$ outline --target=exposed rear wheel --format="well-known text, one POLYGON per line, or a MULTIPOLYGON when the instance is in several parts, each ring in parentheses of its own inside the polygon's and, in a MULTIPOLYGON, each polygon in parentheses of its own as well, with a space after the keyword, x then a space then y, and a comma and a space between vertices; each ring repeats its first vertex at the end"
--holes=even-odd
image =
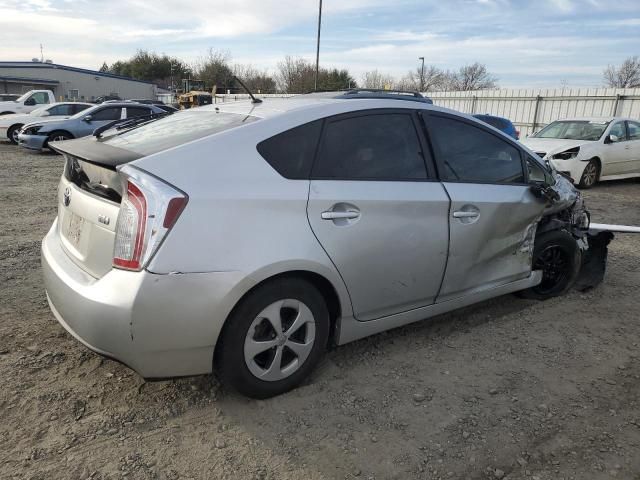
POLYGON ((599 175, 599 168, 600 170, 599 162, 595 159, 591 159, 587 164, 583 172, 579 182, 579 187, 583 189, 587 189, 593 187, 596 183, 598 179, 599 175))
POLYGON ((245 395, 256 398, 267 398, 289 391, 301 383, 312 371, 326 350, 329 333, 329 315, 323 296, 312 284, 302 279, 285 278, 275 280, 259 287, 242 300, 228 319, 221 335, 214 366, 223 381, 245 395))
POLYGON ((18 136, 19 132, 23 125, 21 124, 18 124, 11 126, 7 132, 8 139, 9 139, 11 143, 16 144, 18 144, 18 136))
POLYGON ((579 274, 581 263, 581 253, 573 236, 565 230, 557 230, 541 234, 535 241, 533 257, 533 270, 542 270, 542 277, 541 284, 519 293, 523 297, 543 300, 561 295, 570 289, 579 274))

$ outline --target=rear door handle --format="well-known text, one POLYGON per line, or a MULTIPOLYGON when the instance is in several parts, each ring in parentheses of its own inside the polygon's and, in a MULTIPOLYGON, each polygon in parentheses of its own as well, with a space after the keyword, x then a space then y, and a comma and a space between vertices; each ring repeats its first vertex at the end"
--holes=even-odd
POLYGON ((453 212, 453 217, 456 218, 475 218, 479 216, 479 212, 473 211, 457 211, 453 212))
POLYGON ((325 211, 321 213, 321 218, 324 220, 347 219, 354 219, 359 217, 360 213, 356 211, 325 211))

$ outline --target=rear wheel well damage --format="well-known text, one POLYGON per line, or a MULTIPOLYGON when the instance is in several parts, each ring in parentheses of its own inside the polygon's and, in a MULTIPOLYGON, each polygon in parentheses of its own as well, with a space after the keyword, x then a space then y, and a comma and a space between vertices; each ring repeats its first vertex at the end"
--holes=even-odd
POLYGON ((342 311, 339 297, 334 287, 328 279, 318 273, 302 270, 295 270, 274 275, 263 280, 244 293, 227 316, 218 337, 214 351, 214 360, 218 352, 219 346, 223 331, 227 322, 234 312, 246 297, 254 291, 268 283, 285 278, 305 280, 316 287, 325 300, 329 315, 330 324, 329 339, 329 347, 335 346, 337 338, 339 334, 339 320, 342 311))

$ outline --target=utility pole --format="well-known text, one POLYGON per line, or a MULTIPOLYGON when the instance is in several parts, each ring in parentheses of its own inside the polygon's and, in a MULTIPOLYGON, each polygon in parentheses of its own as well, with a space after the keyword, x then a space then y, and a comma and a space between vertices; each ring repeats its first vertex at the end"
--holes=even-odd
POLYGON ((317 91, 318 87, 319 63, 320 38, 321 30, 322 5, 322 0, 319 0, 319 9, 318 22, 317 39, 316 62, 315 76, 314 85, 314 90, 317 91))
POLYGON ((41 56, 41 63, 44 63, 43 46, 44 45, 40 44, 41 56))
POLYGON ((422 63, 421 66, 420 85, 420 92, 422 93, 424 90, 424 62, 425 58, 423 57, 419 57, 419 61, 420 59, 422 63))

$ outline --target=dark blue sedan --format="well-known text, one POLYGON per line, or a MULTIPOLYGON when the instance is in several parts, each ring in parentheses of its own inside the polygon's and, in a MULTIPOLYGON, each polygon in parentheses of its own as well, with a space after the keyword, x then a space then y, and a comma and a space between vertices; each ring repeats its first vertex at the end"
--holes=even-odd
POLYGON ((484 114, 475 114, 474 117, 488 124, 510 136, 517 140, 519 140, 520 133, 509 119, 501 117, 484 114))

